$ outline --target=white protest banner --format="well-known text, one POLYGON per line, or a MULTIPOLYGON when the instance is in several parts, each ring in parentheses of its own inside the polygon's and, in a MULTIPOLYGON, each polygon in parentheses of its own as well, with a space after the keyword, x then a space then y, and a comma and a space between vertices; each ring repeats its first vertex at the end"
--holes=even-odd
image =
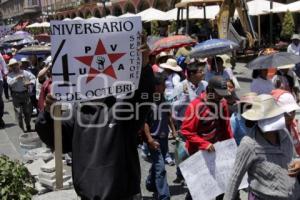
POLYGON ((52 92, 58 101, 72 102, 100 98, 104 98, 110 96, 130 93, 137 89, 139 81, 142 64, 142 57, 140 52, 138 52, 138 48, 141 44, 141 38, 142 26, 140 17, 130 17, 128 18, 96 19, 80 20, 58 21, 51 21, 51 36, 53 64, 52 75, 53 82, 52 84, 53 90, 52 92))
MULTIPOLYGON (((184 177, 190 192, 193 200, 213 199, 221 194, 225 193, 226 187, 228 183, 231 174, 235 159, 236 155, 237 147, 234 139, 224 141, 215 143, 214 145, 215 149, 215 152, 199 151, 180 164, 179 166, 184 177)), ((248 187, 247 180, 247 174, 240 185, 240 189, 248 187)))

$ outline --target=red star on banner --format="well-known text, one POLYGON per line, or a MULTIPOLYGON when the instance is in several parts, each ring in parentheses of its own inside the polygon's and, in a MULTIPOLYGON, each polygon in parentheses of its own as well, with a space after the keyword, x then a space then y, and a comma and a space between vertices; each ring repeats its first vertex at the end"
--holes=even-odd
POLYGON ((127 53, 107 53, 105 48, 100 38, 95 51, 95 54, 91 56, 85 56, 75 57, 75 59, 76 59, 89 67, 89 73, 86 82, 87 83, 94 79, 97 75, 102 73, 107 75, 115 79, 117 79, 113 66, 113 64, 126 54, 127 53), (110 65, 103 70, 103 72, 101 69, 101 71, 93 67, 92 68, 92 63, 95 56, 99 56, 101 55, 106 56, 106 54, 110 61, 110 65))

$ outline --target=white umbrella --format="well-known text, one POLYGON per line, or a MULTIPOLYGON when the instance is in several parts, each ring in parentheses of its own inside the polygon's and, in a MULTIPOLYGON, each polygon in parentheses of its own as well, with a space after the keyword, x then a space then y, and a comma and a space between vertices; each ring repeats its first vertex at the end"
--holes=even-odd
POLYGON ((300 11, 300 1, 296 1, 296 2, 281 6, 281 7, 274 8, 273 11, 275 13, 285 12, 289 10, 289 11, 293 12, 297 12, 300 11))
POLYGON ((82 20, 84 19, 80 17, 76 17, 72 20, 82 20))
POLYGON ((130 17, 137 16, 135 14, 127 12, 127 13, 124 14, 118 17, 130 17))
POLYGON ((107 15, 107 16, 103 18, 108 19, 118 18, 115 16, 111 15, 107 15))
POLYGON ((91 17, 87 19, 90 20, 101 19, 96 17, 91 17))
POLYGON ((73 20, 69 18, 65 18, 65 19, 62 20, 64 21, 68 21, 73 20))
POLYGON ((50 27, 50 23, 48 22, 43 22, 39 24, 39 27, 50 27))
POLYGON ((249 10, 249 15, 260 15, 267 14, 274 10, 274 9, 278 9, 284 7, 285 5, 280 3, 274 2, 273 3, 273 10, 270 9, 270 1, 264 0, 254 0, 247 3, 249 10))
POLYGON ((137 14, 136 15, 141 17, 142 19, 142 21, 167 21, 168 19, 168 17, 165 12, 152 8, 149 8, 137 14))
POLYGON ((27 28, 34 28, 39 27, 40 23, 34 23, 32 24, 25 27, 27 28))
MULTIPOLYGON (((189 19, 204 19, 204 8, 200 8, 192 6, 190 7, 189 8, 189 19)), ((206 19, 214 19, 215 17, 219 12, 220 8, 219 6, 206 6, 206 19)), ((171 21, 177 19, 177 8, 175 8, 166 12, 167 18, 167 19, 171 21)), ((186 19, 187 11, 186 9, 183 9, 183 17, 184 21, 186 19)), ((180 14, 180 19, 181 17, 181 12, 180 14)))

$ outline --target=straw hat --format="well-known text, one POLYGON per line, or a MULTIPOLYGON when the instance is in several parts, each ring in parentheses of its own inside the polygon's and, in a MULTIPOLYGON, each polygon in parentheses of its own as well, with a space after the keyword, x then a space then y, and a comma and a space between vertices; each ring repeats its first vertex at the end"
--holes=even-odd
POLYGON ((251 104, 253 103, 255 98, 258 96, 257 93, 253 92, 249 92, 249 93, 244 94, 237 103, 244 103, 251 104))
POLYGON ((156 59, 159 59, 164 57, 168 57, 172 56, 168 53, 164 51, 162 52, 156 56, 156 59))
POLYGON ((14 58, 13 58, 9 60, 8 66, 12 66, 16 64, 20 65, 20 63, 14 58))
POLYGON ((295 67, 295 64, 290 64, 286 65, 278 66, 277 69, 290 69, 295 67))
POLYGON ((279 97, 277 101, 277 103, 282 109, 283 110, 288 113, 292 112, 293 111, 300 110, 300 106, 297 103, 294 97, 291 93, 285 92, 287 93, 284 93, 280 96, 279 97))
POLYGON ((22 59, 21 57, 21 62, 30 62, 28 58, 27 57, 23 57, 22 59))
POLYGON ((224 55, 219 55, 216 57, 220 57, 223 61, 223 65, 225 68, 230 67, 228 68, 232 68, 231 61, 230 55, 229 57, 227 54, 222 54, 224 55))
POLYGON ((293 34, 291 38, 291 40, 300 40, 300 38, 299 34, 293 34))
POLYGON ((168 59, 166 63, 160 64, 160 67, 164 69, 169 69, 176 72, 181 72, 182 70, 182 68, 181 67, 177 65, 177 61, 175 59, 169 58, 171 59, 168 59))
POLYGON ((284 113, 285 111, 281 109, 277 103, 276 103, 274 98, 273 97, 273 96, 266 94, 262 94, 254 98, 254 100, 252 104, 252 108, 243 113, 242 115, 245 119, 253 121, 257 121, 265 119, 267 119, 275 117, 284 113))

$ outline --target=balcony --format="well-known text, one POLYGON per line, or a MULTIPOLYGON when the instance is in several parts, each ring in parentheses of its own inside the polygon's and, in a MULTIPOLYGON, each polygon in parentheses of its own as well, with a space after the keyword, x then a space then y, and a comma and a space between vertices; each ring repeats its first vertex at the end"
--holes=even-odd
POLYGON ((39 3, 39 0, 25 0, 24 9, 24 14, 30 14, 34 13, 41 12, 41 7, 39 3))

